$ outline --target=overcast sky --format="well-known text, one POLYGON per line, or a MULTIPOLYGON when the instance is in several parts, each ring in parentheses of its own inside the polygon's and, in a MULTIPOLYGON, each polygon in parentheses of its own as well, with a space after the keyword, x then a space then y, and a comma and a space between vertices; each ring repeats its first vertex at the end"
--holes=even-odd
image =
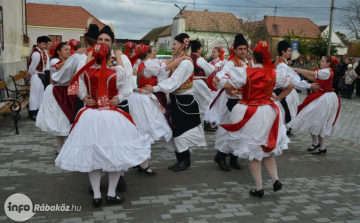
MULTIPOLYGON (((239 17, 246 14, 251 16, 257 20, 262 20, 264 15, 274 15, 276 5, 276 16, 299 17, 309 18, 317 25, 329 25, 331 0, 230 0, 178 0, 174 1, 168 0, 27 0, 27 2, 36 3, 81 6, 103 22, 106 23, 112 22, 115 26, 115 34, 117 38, 140 39, 153 28, 171 24, 173 18, 179 11, 174 5, 174 3, 181 7, 188 4, 187 10, 194 10, 194 1, 195 3, 195 10, 204 10, 230 12, 239 17)), ((335 10, 334 15, 334 30, 337 31, 347 32, 345 28, 341 26, 340 22, 342 10, 335 10)), ((343 7, 347 4, 348 0, 335 0, 335 7, 343 7)))

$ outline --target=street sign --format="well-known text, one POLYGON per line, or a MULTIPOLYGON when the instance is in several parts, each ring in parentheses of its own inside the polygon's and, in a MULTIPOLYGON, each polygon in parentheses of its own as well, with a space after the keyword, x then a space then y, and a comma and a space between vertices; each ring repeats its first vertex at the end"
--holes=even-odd
POLYGON ((292 51, 297 50, 298 50, 298 41, 294 41, 291 43, 291 47, 292 51))

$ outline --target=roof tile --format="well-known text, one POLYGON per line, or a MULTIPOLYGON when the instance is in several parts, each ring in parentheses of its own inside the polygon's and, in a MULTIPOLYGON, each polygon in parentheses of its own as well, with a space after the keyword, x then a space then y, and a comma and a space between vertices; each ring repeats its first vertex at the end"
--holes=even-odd
POLYGON ((48 4, 26 3, 27 17, 27 25, 40 26, 54 27, 75 28, 81 28, 85 29, 88 18, 94 17, 93 24, 97 24, 101 30, 105 24, 103 23, 83 8, 79 6, 52 5, 48 4))

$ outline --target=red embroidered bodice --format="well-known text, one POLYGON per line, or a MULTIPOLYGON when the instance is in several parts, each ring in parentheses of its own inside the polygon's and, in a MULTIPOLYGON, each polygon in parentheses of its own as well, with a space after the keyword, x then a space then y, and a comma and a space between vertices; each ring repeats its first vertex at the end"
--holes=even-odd
POLYGON ((139 65, 137 75, 137 80, 138 88, 141 88, 147 86, 145 85, 156 86, 158 84, 157 77, 155 76, 150 77, 146 77, 144 74, 145 67, 145 63, 143 62, 142 61, 139 65))
POLYGON ((194 69, 194 76, 197 77, 206 77, 206 75, 203 69, 197 65, 197 59, 201 57, 200 56, 194 53, 193 52, 190 56, 193 61, 194 69))
POLYGON ((271 104, 275 101, 271 100, 272 92, 266 92, 266 89, 272 89, 275 85, 276 76, 276 72, 277 71, 273 70, 273 81, 268 84, 272 85, 268 87, 265 79, 265 72, 263 68, 246 68, 247 78, 246 83, 242 88, 242 98, 243 99, 238 102, 242 104, 253 105, 258 105, 271 104))
POLYGON ((332 92, 333 90, 332 86, 333 82, 334 73, 331 69, 330 71, 330 76, 327 80, 323 80, 317 79, 316 78, 315 83, 317 83, 321 86, 321 90, 320 91, 328 92, 332 92))
MULTIPOLYGON (((86 86, 88 94, 89 94, 91 98, 97 100, 97 96, 98 86, 100 78, 100 73, 101 75, 100 69, 98 69, 91 67, 93 68, 91 68, 84 72, 84 82, 86 86)), ((106 68, 106 74, 108 93, 108 97, 110 101, 113 97, 118 95, 118 90, 116 86, 117 77, 116 72, 116 71, 109 68, 106 68)))

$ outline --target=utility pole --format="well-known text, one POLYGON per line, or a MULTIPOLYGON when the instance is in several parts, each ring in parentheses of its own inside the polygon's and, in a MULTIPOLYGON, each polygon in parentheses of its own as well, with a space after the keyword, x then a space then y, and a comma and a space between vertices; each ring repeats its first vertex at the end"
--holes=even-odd
POLYGON ((333 18, 334 4, 334 0, 332 0, 331 7, 330 18, 329 31, 328 42, 327 55, 330 56, 332 55, 330 55, 331 49, 332 29, 333 18))

